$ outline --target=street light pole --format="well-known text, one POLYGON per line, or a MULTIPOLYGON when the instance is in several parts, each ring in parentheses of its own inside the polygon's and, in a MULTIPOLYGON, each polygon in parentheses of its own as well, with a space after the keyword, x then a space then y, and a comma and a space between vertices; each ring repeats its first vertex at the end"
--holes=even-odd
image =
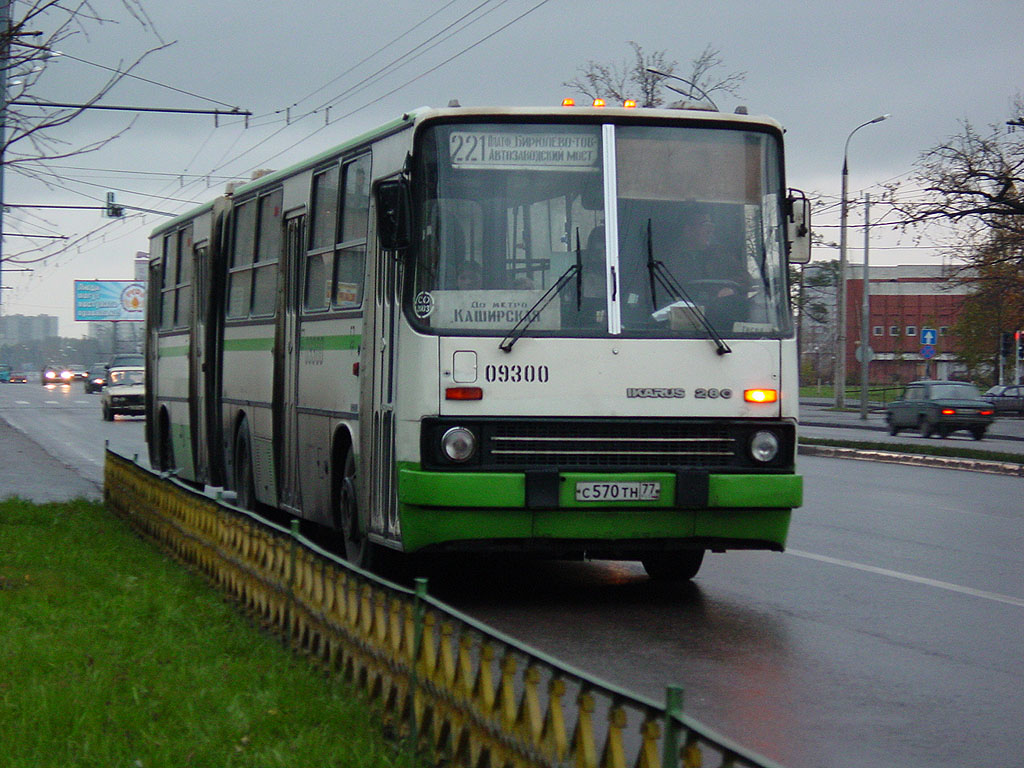
POLYGON ((860 396, 860 418, 866 421, 868 408, 869 368, 872 352, 870 345, 870 298, 869 265, 870 211, 870 195, 865 193, 864 202, 865 207, 864 216, 864 244, 863 287, 861 313, 860 376, 861 385, 860 396))
POLYGON ((850 132, 844 146, 841 191, 840 252, 840 261, 837 291, 838 309, 836 344, 836 359, 834 379, 834 406, 838 409, 845 408, 846 358, 846 328, 847 316, 846 303, 847 227, 848 207, 847 200, 848 178, 848 151, 850 140, 857 131, 866 126, 886 120, 890 115, 884 114, 859 125, 850 132))

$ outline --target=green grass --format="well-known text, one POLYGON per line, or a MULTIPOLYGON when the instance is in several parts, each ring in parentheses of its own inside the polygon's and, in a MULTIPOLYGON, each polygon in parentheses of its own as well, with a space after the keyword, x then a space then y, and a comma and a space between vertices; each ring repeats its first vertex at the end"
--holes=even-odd
POLYGON ((0 503, 0 763, 7 768, 37 768, 83 766, 135 768, 341 766, 367 767, 390 766, 400 761, 364 702, 345 683, 329 677, 252 626, 203 581, 137 538, 99 504, 84 502, 42 505, 11 499, 0 503))
MULTIPOLYGON (((902 385, 873 385, 868 388, 868 398, 870 403, 886 403, 898 399, 903 389, 902 385)), ((835 390, 832 384, 813 385, 800 385, 799 392, 799 398, 822 398, 834 401, 835 390)), ((848 409, 855 409, 859 405, 861 389, 859 386, 848 386, 844 391, 845 400, 848 409)))

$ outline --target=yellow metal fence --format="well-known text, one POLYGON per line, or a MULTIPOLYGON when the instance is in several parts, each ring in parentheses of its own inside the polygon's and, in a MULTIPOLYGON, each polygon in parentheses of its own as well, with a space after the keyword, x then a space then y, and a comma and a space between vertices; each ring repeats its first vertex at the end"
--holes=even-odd
POLYGON ((682 689, 668 688, 665 706, 611 685, 499 633, 427 595, 423 580, 412 591, 358 569, 299 534, 297 523, 289 531, 196 490, 107 450, 104 494, 108 507, 181 562, 202 572, 215 586, 229 594, 254 621, 284 637, 294 649, 361 688, 379 710, 385 726, 429 764, 445 763, 458 768, 513 768, 569 766, 576 768, 681 768, 744 766, 775 768, 776 764, 727 740, 682 712, 682 689))

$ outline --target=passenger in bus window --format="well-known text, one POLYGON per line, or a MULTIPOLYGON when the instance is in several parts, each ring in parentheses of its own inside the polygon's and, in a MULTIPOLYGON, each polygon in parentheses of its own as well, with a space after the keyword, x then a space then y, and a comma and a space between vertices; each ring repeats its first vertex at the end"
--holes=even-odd
POLYGON ((592 229, 587 238, 586 248, 581 249, 580 254, 582 273, 580 280, 582 294, 577 301, 574 280, 570 285, 569 289, 563 292, 562 309, 563 325, 585 329, 597 329, 606 323, 607 310, 605 248, 605 230, 603 224, 599 224, 592 229))
POLYGON ((593 298, 604 299, 606 291, 605 262, 605 230, 602 223, 593 228, 588 236, 587 247, 581 254, 581 258, 583 269, 583 299, 593 298))
POLYGON ((534 281, 530 278, 525 276, 519 276, 514 279, 512 285, 512 290, 533 290, 535 287, 534 281))
POLYGON ((471 261, 464 261, 458 266, 456 282, 458 290, 478 290, 482 288, 482 278, 481 267, 477 262, 471 261))

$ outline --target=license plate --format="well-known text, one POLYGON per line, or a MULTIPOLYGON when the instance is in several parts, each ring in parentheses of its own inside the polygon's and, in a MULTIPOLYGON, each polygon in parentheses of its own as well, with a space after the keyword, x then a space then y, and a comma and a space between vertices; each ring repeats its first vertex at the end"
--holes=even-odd
POLYGON ((575 494, 576 501, 601 502, 618 502, 655 501, 660 499, 661 482, 609 482, 581 481, 576 483, 575 494))

